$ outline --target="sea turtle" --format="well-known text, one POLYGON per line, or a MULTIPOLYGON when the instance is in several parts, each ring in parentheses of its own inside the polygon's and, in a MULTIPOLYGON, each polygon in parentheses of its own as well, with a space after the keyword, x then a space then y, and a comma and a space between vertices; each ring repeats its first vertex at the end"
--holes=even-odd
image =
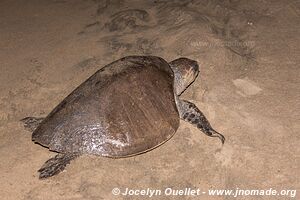
POLYGON ((46 178, 61 172, 71 160, 83 154, 91 154, 114 158, 127 157, 143 153, 153 149, 170 139, 178 129, 180 118, 194 125, 208 136, 220 138, 223 144, 225 140, 224 136, 213 129, 203 114, 194 104, 179 97, 198 75, 199 69, 197 62, 186 58, 179 58, 169 63, 160 57, 152 56, 127 56, 107 65, 95 73, 72 92, 45 118, 26 117, 22 120, 27 128, 32 129, 32 140, 50 150, 59 153, 54 157, 48 160, 39 170, 41 178, 46 178))

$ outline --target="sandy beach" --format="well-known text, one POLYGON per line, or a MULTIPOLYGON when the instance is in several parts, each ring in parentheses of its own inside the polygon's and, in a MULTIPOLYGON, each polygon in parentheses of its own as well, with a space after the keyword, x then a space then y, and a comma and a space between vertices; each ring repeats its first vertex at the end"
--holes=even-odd
POLYGON ((89 0, 1 0, 0 5, 0 184, 0 200, 54 200, 181 199, 270 199, 275 200, 298 199, 300 186, 300 150, 299 146, 300 116, 300 2, 295 0, 256 0, 252 1, 234 0, 195 1, 191 0, 174 1, 154 0, 149 1, 89 0), (56 154, 31 141, 31 133, 24 129, 20 119, 29 116, 44 117, 76 87, 99 69, 113 61, 128 55, 155 55, 170 61, 180 57, 186 57, 196 60, 200 66, 200 73, 197 79, 181 97, 196 104, 211 122, 212 126, 226 137, 226 142, 223 147, 219 140, 206 136, 190 124, 182 121, 176 135, 163 145, 147 153, 133 157, 121 159, 112 159, 88 155, 82 156, 72 162, 62 173, 45 180, 39 180, 37 171, 46 160, 56 154), (279 192, 274 195, 239 196, 229 195, 208 195, 209 190, 219 189, 240 190, 267 190, 271 188, 279 192), (200 195, 191 195, 198 190, 200 195), (114 195, 119 190, 120 194, 114 195))

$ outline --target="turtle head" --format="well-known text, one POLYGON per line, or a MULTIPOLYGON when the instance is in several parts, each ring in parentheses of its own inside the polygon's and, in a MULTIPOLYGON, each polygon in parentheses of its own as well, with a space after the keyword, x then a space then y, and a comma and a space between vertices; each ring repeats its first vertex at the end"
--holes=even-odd
POLYGON ((174 73, 174 88, 177 95, 179 95, 184 92, 195 79, 197 76, 199 72, 199 66, 197 62, 193 60, 186 58, 179 58, 175 60, 174 60, 169 63, 174 73))

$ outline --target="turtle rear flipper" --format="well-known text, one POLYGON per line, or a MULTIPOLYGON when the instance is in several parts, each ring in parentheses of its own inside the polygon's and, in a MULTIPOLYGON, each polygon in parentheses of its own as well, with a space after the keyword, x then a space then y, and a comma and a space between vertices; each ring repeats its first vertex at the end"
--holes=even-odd
POLYGON ((24 123, 24 127, 28 130, 32 132, 34 131, 45 118, 43 117, 26 117, 20 120, 20 121, 24 123))
POLYGON ((39 178, 42 179, 50 177, 59 173, 65 169, 66 165, 70 163, 70 161, 74 159, 80 155, 76 153, 66 153, 68 154, 59 153, 54 157, 46 161, 43 165, 38 171, 40 173, 39 178))

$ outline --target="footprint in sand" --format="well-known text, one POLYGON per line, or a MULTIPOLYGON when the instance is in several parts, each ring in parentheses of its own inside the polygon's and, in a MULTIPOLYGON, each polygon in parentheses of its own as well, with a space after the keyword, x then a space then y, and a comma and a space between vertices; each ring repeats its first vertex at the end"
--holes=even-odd
POLYGON ((246 77, 247 78, 241 79, 237 79, 233 80, 233 84, 235 85, 238 90, 237 93, 244 97, 246 96, 250 96, 255 95, 261 92, 262 90, 261 88, 257 86, 257 84, 246 77))

